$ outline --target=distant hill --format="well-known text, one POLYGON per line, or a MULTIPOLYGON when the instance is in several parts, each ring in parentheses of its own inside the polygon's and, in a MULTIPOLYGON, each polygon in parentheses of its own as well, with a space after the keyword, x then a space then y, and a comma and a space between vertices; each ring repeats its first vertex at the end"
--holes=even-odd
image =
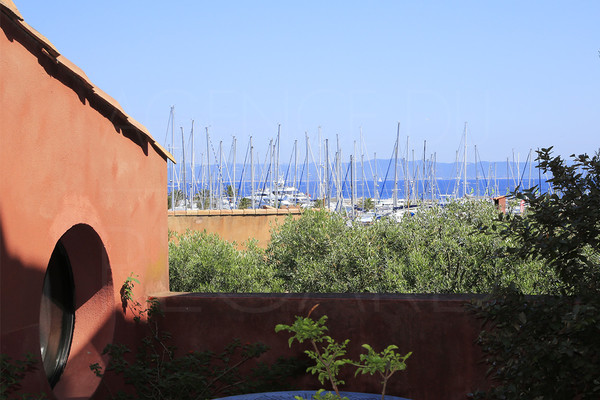
MULTIPOLYGON (((537 169, 524 162, 516 163, 504 161, 500 162, 480 161, 476 170, 474 162, 467 163, 467 179, 483 178, 510 179, 529 179, 530 175, 533 179, 537 179, 538 175, 537 169)), ((359 180, 371 181, 377 178, 389 181, 394 179, 394 159, 378 159, 377 161, 371 160, 359 161, 355 163, 356 167, 355 178, 359 180)), ((463 176, 463 163, 435 163, 435 176, 439 179, 455 179, 463 176)), ((423 161, 408 162, 406 166, 402 160, 398 160, 398 179, 402 180, 406 174, 412 179, 416 178, 423 179, 423 161)), ((285 163, 279 165, 279 176, 288 183, 293 182, 295 166, 285 163)), ((255 164, 255 181, 265 177, 267 170, 272 178, 275 166, 267 164, 255 164)), ((237 163, 235 169, 235 181, 238 181, 243 173, 246 180, 250 180, 250 166, 237 163)), ((226 182, 233 180, 233 166, 223 164, 222 179, 226 182)), ((306 180, 307 171, 304 163, 298 163, 297 168, 297 179, 306 180)), ((310 163, 308 174, 311 182, 317 180, 318 173, 315 164, 310 163)), ((347 162, 341 165, 341 177, 350 180, 350 172, 349 163, 347 162)), ((425 176, 429 177, 434 167, 431 162, 425 162, 425 176)), ((196 164, 195 169, 196 180, 201 180, 202 174, 202 166, 196 164)), ((218 165, 212 164, 210 168, 211 174, 215 180, 218 175, 218 165)), ((175 165, 177 180, 182 180, 181 163, 175 165)), ((186 163, 186 180, 191 182, 191 165, 186 163)), ((171 179, 171 170, 172 164, 169 164, 169 179, 171 179)), ((336 168, 333 164, 331 168, 336 168)))

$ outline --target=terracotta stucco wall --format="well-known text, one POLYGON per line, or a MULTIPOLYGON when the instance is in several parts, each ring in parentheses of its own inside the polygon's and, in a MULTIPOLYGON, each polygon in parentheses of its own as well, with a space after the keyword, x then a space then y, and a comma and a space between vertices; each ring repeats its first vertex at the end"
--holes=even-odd
MULTIPOLYGON (((192 350, 210 350, 219 352, 236 337, 244 343, 260 341, 271 348, 260 360, 272 362, 279 356, 291 356, 302 357, 306 347, 295 342, 290 350, 288 345, 289 333, 275 333, 274 328, 278 323, 292 324, 296 315, 305 315, 316 303, 321 305, 312 313, 313 318, 328 315, 328 334, 337 340, 351 339, 348 355, 356 360, 361 351, 360 346, 366 342, 379 351, 389 344, 396 344, 402 354, 413 352, 407 363, 407 370, 391 377, 387 394, 418 400, 463 400, 469 392, 487 385, 482 355, 475 341, 480 329, 480 322, 465 310, 464 305, 472 296, 458 295, 297 294, 281 295, 247 294, 172 294, 160 298, 165 314, 161 328, 171 333, 178 350, 182 353, 192 350)), ((351 367, 345 378, 344 390, 377 393, 381 391, 380 378, 367 376, 353 379, 351 367)), ((316 376, 308 374, 297 382, 297 386, 307 390, 320 388, 316 376)))
MULTIPOLYGON (((107 340, 128 337, 123 328, 127 319, 120 307, 119 288, 129 274, 134 272, 142 283, 135 292, 141 299, 146 293, 168 290, 167 249, 166 182, 166 160, 122 116, 92 96, 92 90, 76 79, 44 52, 39 44, 1 12, 0 46, 0 218, 1 352, 18 358, 29 352, 40 358, 39 326, 40 302, 44 276, 53 247, 65 233, 75 226, 69 252, 73 258, 77 308, 74 340, 62 387, 56 389, 58 398, 86 397, 97 384, 97 378, 91 377, 89 369, 82 369, 79 376, 70 370, 78 358, 81 369, 89 361, 98 358, 107 340), (95 256, 89 252, 95 252, 102 259, 97 265, 103 268, 95 283, 87 284, 79 279, 93 273, 95 256), (82 379, 91 382, 83 386, 82 379)), ((43 391, 52 396, 42 368, 29 374, 25 383, 30 392, 43 391)))
POLYGON ((184 233, 188 230, 195 231, 201 231, 205 230, 209 233, 213 233, 225 240, 241 244, 250 239, 256 239, 260 247, 266 248, 270 240, 272 228, 278 224, 282 224, 288 216, 295 218, 300 217, 301 210, 297 209, 284 210, 270 209, 260 209, 256 210, 224 210, 202 211, 174 214, 169 212, 168 223, 169 230, 180 233, 184 233))

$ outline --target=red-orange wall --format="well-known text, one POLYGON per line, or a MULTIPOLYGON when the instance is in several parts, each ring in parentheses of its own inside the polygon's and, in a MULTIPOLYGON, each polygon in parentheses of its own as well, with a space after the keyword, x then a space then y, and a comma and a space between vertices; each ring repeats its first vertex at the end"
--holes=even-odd
MULTIPOLYGON (((100 361, 99 354, 109 339, 126 340, 125 319, 120 304, 119 288, 131 272, 137 274, 141 283, 135 293, 142 299, 146 293, 168 291, 166 189, 166 160, 139 130, 134 129, 121 114, 94 96, 93 91, 42 51, 41 45, 4 14, 0 12, 0 227, 1 334, 0 351, 18 359, 28 352, 40 359, 39 328, 40 302, 44 276, 52 250, 61 236, 76 225, 70 256, 84 260, 96 260, 84 246, 100 238, 100 247, 92 246, 101 258, 102 244, 105 250, 104 271, 92 271, 93 263, 80 262, 74 269, 75 286, 77 295, 76 334, 66 371, 57 388, 59 398, 87 397, 98 381, 85 366, 90 360, 100 361), (98 273, 97 281, 85 283, 86 269, 91 273, 98 273), (71 360, 78 359, 80 372, 73 371, 71 360)), ((42 369, 29 373, 25 385, 29 392, 42 391, 53 398, 42 369)))
MULTIPOLYGON (((396 344, 402 354, 412 351, 413 355, 407 360, 407 370, 391 377, 387 394, 418 400, 463 400, 470 391, 486 388, 485 366, 482 362, 482 354, 475 341, 480 330, 480 322, 467 312, 464 305, 473 296, 467 295, 455 295, 299 294, 275 295, 253 294, 179 294, 174 293, 159 298, 166 314, 160 328, 172 334, 175 345, 182 354, 191 350, 210 350, 219 352, 236 337, 243 343, 261 341, 272 348, 260 360, 273 361, 279 356, 303 357, 303 352, 307 347, 296 342, 288 348, 289 333, 274 333, 275 324, 292 324, 296 315, 305 316, 315 303, 321 305, 313 312, 312 317, 328 316, 328 334, 338 341, 350 339, 348 356, 357 360, 363 343, 368 343, 378 351, 390 344, 396 344)), ((376 393, 381 391, 380 378, 366 376, 353 379, 351 367, 343 390, 376 393)), ((308 374, 297 384, 303 389, 309 390, 321 387, 315 376, 308 374)))
POLYGON ((221 239, 241 245, 250 239, 256 239, 259 247, 266 248, 271 239, 271 230, 277 225, 282 225, 290 214, 294 218, 299 218, 302 211, 298 209, 250 209, 246 210, 210 210, 179 212, 169 212, 168 225, 169 230, 182 234, 188 230, 195 231, 201 231, 205 230, 209 233, 217 234, 221 239))

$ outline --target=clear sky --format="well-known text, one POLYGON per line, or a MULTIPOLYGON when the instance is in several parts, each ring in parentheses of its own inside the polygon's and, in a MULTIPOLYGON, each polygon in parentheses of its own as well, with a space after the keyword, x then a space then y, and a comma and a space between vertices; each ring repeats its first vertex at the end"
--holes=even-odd
POLYGON ((453 161, 460 146, 465 121, 468 125, 469 155, 474 144, 483 160, 501 161, 518 153, 523 161, 530 148, 554 146, 558 154, 594 153, 600 146, 600 1, 301 1, 146 1, 126 0, 78 1, 14 0, 26 21, 53 42, 60 52, 84 70, 93 83, 114 97, 130 115, 145 125, 157 140, 169 148, 171 140, 167 127, 171 105, 175 107, 176 145, 180 147, 182 126, 188 143, 193 119, 198 143, 205 143, 205 129, 208 125, 214 147, 222 140, 224 151, 229 151, 233 136, 237 137, 238 158, 243 156, 251 134, 261 159, 281 123, 281 160, 289 159, 296 138, 302 155, 307 131, 314 154, 318 151, 318 127, 333 147, 338 134, 345 162, 362 130, 366 157, 390 158, 400 121, 401 151, 405 151, 407 135, 410 147, 420 157, 426 140, 428 157, 435 151, 438 161, 453 161))

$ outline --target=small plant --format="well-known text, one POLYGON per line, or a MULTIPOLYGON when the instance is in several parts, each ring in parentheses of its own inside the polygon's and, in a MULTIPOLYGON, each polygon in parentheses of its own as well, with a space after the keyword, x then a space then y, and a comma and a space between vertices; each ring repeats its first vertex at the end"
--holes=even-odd
POLYGON ((398 346, 390 345, 379 354, 369 344, 363 344, 363 348, 367 350, 367 354, 361 354, 359 363, 350 359, 342 358, 345 354, 349 339, 339 343, 325 333, 328 329, 325 324, 328 318, 324 315, 317 322, 310 318, 311 313, 318 305, 317 303, 309 312, 306 317, 296 316, 296 320, 292 325, 278 324, 275 328, 275 332, 287 331, 293 334, 288 341, 290 348, 295 339, 300 343, 309 341, 313 349, 304 351, 316 364, 307 368, 307 372, 317 375, 322 386, 327 379, 331 384, 335 394, 321 389, 313 396, 317 400, 348 399, 340 395, 339 386, 346 383, 338 377, 341 368, 346 365, 356 366, 355 378, 358 374, 373 374, 378 373, 382 379, 382 400, 384 400, 388 380, 396 371, 406 370, 406 361, 413 352, 402 355, 396 353, 398 346))
POLYGON ((413 352, 410 352, 403 356, 395 352, 398 348, 396 345, 390 345, 380 353, 377 353, 369 344, 363 344, 363 348, 367 349, 367 354, 361 354, 360 357, 361 364, 352 364, 358 367, 356 371, 355 376, 360 373, 364 374, 368 373, 371 375, 378 373, 383 380, 382 383, 382 400, 384 399, 387 383, 389 379, 395 372, 405 370, 406 368, 406 361, 413 352))
POLYGON ((247 209, 251 207, 252 207, 252 202, 250 198, 244 197, 242 198, 241 198, 238 205, 238 209, 247 209))
POLYGON ((255 360, 268 350, 267 346, 261 343, 243 343, 238 339, 233 340, 220 354, 209 350, 193 351, 177 356, 175 347, 170 344, 171 335, 161 330, 158 320, 163 314, 158 299, 149 298, 145 307, 133 298, 134 284, 140 282, 131 274, 122 285, 121 292, 123 309, 131 312, 136 323, 143 323, 149 332, 142 340, 135 353, 123 344, 109 344, 102 353, 111 356, 111 362, 105 370, 97 363, 90 365, 91 372, 102 378, 107 371, 111 371, 123 377, 125 383, 132 386, 135 391, 135 395, 120 392, 110 397, 118 399, 146 399, 165 400, 169 399, 188 400, 200 400, 236 394, 270 390, 288 390, 287 378, 299 374, 303 364, 292 358, 280 358, 271 365, 259 362, 244 375, 239 369, 250 360, 255 360))

